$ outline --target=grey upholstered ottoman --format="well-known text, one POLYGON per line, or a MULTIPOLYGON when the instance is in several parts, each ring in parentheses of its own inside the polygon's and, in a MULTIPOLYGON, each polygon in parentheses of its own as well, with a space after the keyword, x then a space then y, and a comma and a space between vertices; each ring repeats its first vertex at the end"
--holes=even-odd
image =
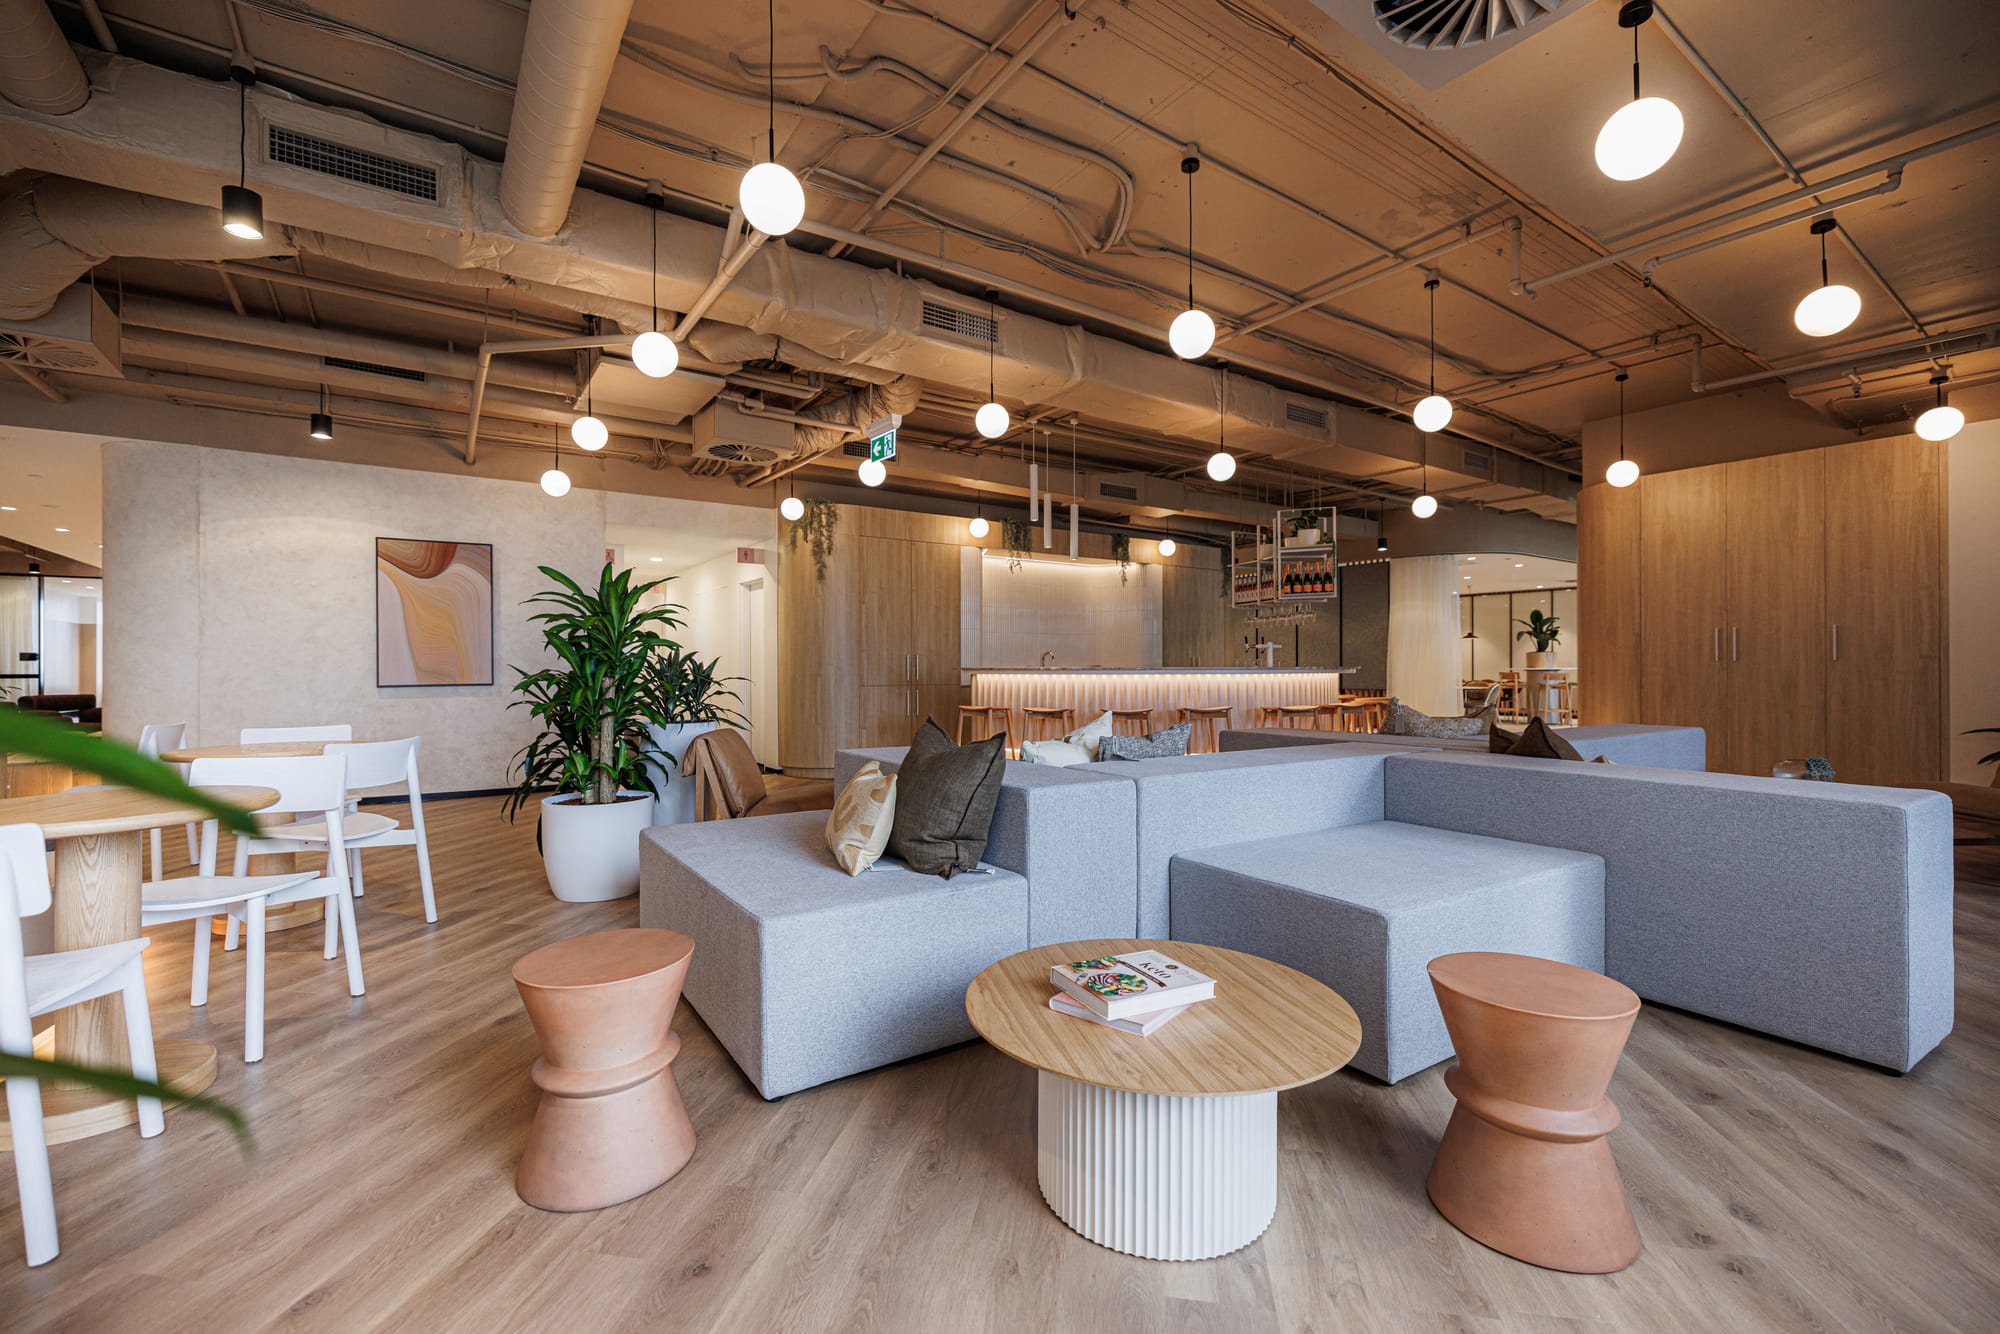
POLYGON ((1453 1049, 1425 970, 1430 959, 1457 951, 1486 950, 1532 955, 1602 970, 1604 934, 1604 861, 1595 855, 1379 821, 1180 853, 1170 867, 1172 938, 1238 949, 1288 965, 1330 986, 1348 1001, 1362 1022, 1362 1042, 1352 1065, 1391 1084, 1450 1056, 1453 1049))
POLYGON ((833 864, 824 844, 824 811, 650 828, 641 837, 641 924, 686 932, 696 943, 683 995, 767 1099, 972 1039, 963 993, 979 971, 1002 957, 1029 947, 1026 880, 1005 869, 963 873, 948 881, 884 862, 853 878, 833 864))

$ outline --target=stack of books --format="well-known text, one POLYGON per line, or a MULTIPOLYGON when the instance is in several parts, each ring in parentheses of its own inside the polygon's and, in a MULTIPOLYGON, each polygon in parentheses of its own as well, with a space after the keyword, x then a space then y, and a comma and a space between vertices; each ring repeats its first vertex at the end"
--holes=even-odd
POLYGON ((1196 1004, 1214 998, 1215 980, 1158 951, 1146 950, 1052 966, 1049 979, 1057 989, 1048 1002, 1056 1012, 1141 1036, 1150 1035, 1196 1004))

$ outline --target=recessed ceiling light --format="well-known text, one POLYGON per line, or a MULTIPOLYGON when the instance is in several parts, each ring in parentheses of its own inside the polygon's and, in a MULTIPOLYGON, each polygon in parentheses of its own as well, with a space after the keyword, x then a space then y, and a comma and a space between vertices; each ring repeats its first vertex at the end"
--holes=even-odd
POLYGON ((12 505, 0 505, 0 511, 13 512, 17 510, 17 507, 12 505))
POLYGON ((663 558, 659 556, 648 557, 651 563, 663 563, 663 558))
POLYGON ((1537 584, 1535 588, 1540 589, 1545 586, 1542 584, 1537 584))
POLYGON ((1477 562, 1478 557, 1474 555, 1469 555, 1464 558, 1468 562, 1477 562))
POLYGON ((1514 562, 1514 568, 1520 569, 1525 567, 1523 562, 1514 562))
POLYGON ((1466 575, 1462 577, 1464 581, 1471 581, 1471 575, 1466 575))
POLYGON ((66 527, 57 527, 53 530, 58 533, 67 534, 70 530, 66 527))

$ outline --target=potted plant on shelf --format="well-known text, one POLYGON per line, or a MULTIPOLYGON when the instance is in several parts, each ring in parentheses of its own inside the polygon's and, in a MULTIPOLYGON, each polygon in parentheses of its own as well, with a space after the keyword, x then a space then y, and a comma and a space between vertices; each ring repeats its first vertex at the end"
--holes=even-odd
POLYGON ((587 902, 626 897, 638 891, 639 833, 654 823, 656 790, 647 762, 654 752, 650 727, 668 722, 648 684, 648 666, 654 654, 677 646, 663 632, 681 625, 674 605, 641 606, 643 597, 666 581, 633 584, 630 571, 617 571, 607 562, 593 592, 551 567, 539 567, 557 586, 534 595, 526 603, 548 608, 534 616, 557 663, 532 673, 518 667, 514 690, 542 729, 516 756, 521 780, 506 802, 510 819, 530 800, 540 800, 538 840, 552 892, 563 901, 587 902))
POLYGON ((1320 544, 1322 535, 1322 516, 1315 510, 1300 510, 1290 521, 1290 537, 1286 545, 1292 547, 1312 547, 1320 544))
POLYGON ((644 680, 655 712, 668 720, 648 726, 652 749, 667 762, 648 761, 658 799, 658 822, 662 824, 687 823, 695 819, 693 785, 680 775, 678 760, 693 739, 724 724, 741 726, 741 718, 735 707, 741 700, 732 685, 741 679, 719 674, 719 657, 705 661, 676 644, 654 654, 647 662, 644 680))
POLYGON ((1516 619, 1514 623, 1524 627, 1516 636, 1517 640, 1532 639, 1536 649, 1527 655, 1527 666, 1532 669, 1547 669, 1555 666, 1554 648, 1559 644, 1560 628, 1558 619, 1533 608, 1526 620, 1516 619))

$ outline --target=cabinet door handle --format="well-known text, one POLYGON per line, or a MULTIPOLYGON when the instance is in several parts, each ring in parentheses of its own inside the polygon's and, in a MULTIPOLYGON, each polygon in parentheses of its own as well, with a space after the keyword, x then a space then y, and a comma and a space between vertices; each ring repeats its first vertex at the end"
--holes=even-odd
POLYGON ((921 681, 921 655, 920 652, 914 655, 915 667, 912 677, 913 681, 921 681))
POLYGON ((1713 632, 1713 652, 1714 660, 1718 662, 1722 661, 1721 652, 1721 629, 1718 625, 1713 632))
POLYGON ((1839 658, 1839 628, 1837 622, 1831 626, 1831 634, 1832 660, 1837 662, 1839 658))
POLYGON ((1740 647, 1740 627, 1731 627, 1731 662, 1738 662, 1740 647))

